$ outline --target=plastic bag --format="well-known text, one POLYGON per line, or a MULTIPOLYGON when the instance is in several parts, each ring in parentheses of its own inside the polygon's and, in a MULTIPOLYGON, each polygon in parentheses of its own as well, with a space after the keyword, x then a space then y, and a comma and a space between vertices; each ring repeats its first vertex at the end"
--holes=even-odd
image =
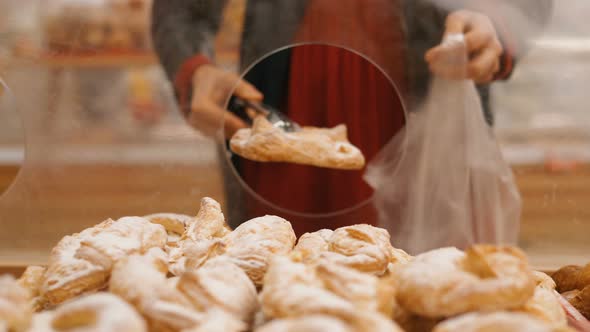
MULTIPOLYGON (((434 78, 425 102, 414 112, 409 112, 406 127, 395 136, 369 165, 364 179, 375 189, 374 202, 379 212, 380 226, 387 229, 392 235, 392 244, 414 254, 445 246, 455 246, 461 248, 476 243, 511 244, 517 242, 521 207, 521 200, 511 170, 504 160, 492 130, 485 121, 480 98, 473 82, 468 80, 452 81, 440 78, 434 78)), ((463 35, 446 38, 444 45, 452 48, 453 57, 443 61, 468 61, 463 35)))

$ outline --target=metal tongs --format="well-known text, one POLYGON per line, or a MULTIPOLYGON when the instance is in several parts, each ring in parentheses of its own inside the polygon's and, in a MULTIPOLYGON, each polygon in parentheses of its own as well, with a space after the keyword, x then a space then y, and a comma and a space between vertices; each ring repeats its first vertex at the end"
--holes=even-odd
POLYGON ((232 101, 233 107, 241 108, 245 110, 247 109, 252 110, 258 114, 266 117, 267 120, 274 126, 283 130, 286 132, 296 132, 301 130, 301 128, 297 123, 293 121, 286 115, 280 111, 270 106, 263 104, 264 103, 253 102, 234 96, 232 101))

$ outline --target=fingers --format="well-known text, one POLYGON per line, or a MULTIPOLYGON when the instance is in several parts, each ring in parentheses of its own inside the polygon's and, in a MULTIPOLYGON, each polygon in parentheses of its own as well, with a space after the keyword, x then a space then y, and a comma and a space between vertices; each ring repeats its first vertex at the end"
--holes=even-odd
POLYGON ((252 101, 262 101, 263 97, 262 93, 257 90, 254 86, 247 82, 243 80, 239 80, 239 81, 238 85, 237 85, 234 93, 239 97, 252 101))
POLYGON ((465 11, 457 11, 450 14, 447 18, 445 25, 445 36, 456 34, 464 34, 469 29, 470 25, 470 15, 465 11))
POLYGON ((470 32, 465 35, 465 40, 468 52, 472 54, 480 51, 489 45, 493 42, 494 35, 488 31, 480 30, 475 30, 470 32))
POLYGON ((223 127, 226 138, 230 138, 238 130, 249 126, 240 118, 211 101, 203 100, 203 101, 193 103, 192 110, 188 120, 191 125, 201 131, 204 135, 213 137, 219 134, 221 128, 223 127))
POLYGON ((485 83, 490 82, 498 71, 500 66, 497 53, 493 50, 488 48, 481 53, 477 56, 469 63, 467 72, 469 77, 473 80, 478 83, 485 83))
POLYGON ((463 34, 465 37, 465 45, 467 49, 469 61, 467 65, 455 61, 453 55, 457 50, 447 45, 440 45, 429 50, 425 55, 425 59, 428 63, 432 73, 438 76, 449 79, 471 79, 478 83, 487 83, 493 80, 500 67, 500 59, 503 49, 491 20, 485 15, 473 11, 462 10, 450 14, 447 19, 446 26, 445 37, 452 34, 463 34))

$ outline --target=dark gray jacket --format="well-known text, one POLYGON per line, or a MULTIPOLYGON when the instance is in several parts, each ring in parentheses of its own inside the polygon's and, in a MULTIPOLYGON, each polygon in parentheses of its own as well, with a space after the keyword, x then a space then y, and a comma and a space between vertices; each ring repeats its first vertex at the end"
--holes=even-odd
MULTIPOLYGON (((426 51, 440 42, 444 28, 445 19, 449 11, 461 8, 471 8, 486 12, 511 35, 503 36, 518 41, 519 53, 526 48, 526 40, 539 32, 551 13, 552 0, 401 0, 404 8, 404 30, 406 34, 407 50, 406 72, 409 85, 409 103, 420 101, 425 94, 430 80, 430 74, 424 58, 426 51)), ((226 0, 155 0, 153 7, 153 24, 152 29, 155 48, 168 75, 172 78, 185 60, 199 53, 213 57, 213 41, 226 0)), ((304 14, 308 0, 248 0, 242 45, 241 64, 243 69, 271 51, 291 44, 295 33, 304 14)), ((488 120, 492 120, 488 99, 489 86, 480 86, 479 90, 483 99, 488 120)), ((339 0, 332 0, 336 7, 339 0)))

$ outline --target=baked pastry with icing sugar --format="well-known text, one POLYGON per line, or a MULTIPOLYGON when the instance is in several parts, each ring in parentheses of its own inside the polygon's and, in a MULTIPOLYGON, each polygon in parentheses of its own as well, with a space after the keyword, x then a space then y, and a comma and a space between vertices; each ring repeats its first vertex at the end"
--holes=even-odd
POLYGON ((168 213, 158 213, 145 216, 143 217, 153 223, 162 225, 166 230, 168 234, 168 243, 174 243, 178 241, 184 233, 186 229, 186 227, 194 222, 194 217, 182 214, 168 213))
POLYGON ((19 283, 11 276, 6 275, 4 276, 0 276, 0 328, 3 324, 6 331, 25 331, 29 326, 32 314, 32 311, 30 305, 30 295, 28 290, 19 285, 19 283))
POLYGON ((50 255, 48 267, 44 275, 40 292, 42 297, 51 305, 56 305, 86 292, 95 291, 105 287, 113 264, 127 255, 144 252, 153 247, 164 247, 168 236, 163 226, 151 223, 146 219, 138 217, 125 217, 115 221, 110 219, 94 227, 85 230, 78 234, 64 237, 53 249, 50 255))
POLYGON ((254 119, 252 127, 238 130, 230 140, 230 147, 233 152, 247 159, 262 162, 284 162, 308 165, 326 168, 350 170, 361 170, 365 164, 365 159, 361 151, 348 141, 346 125, 342 125, 329 129, 310 127, 305 127, 297 132, 287 132, 274 126, 264 116, 259 116, 254 119))
POLYGON ((223 256, 219 256, 208 261, 198 269, 188 271, 183 274, 178 281, 177 288, 186 295, 194 307, 203 312, 211 308, 218 308, 232 314, 232 316, 249 324, 259 307, 258 300, 258 296, 256 288, 246 273, 241 269, 231 262, 229 258, 223 256))
POLYGON ((363 273, 351 268, 337 264, 329 260, 324 259, 320 259, 314 267, 314 273, 321 282, 322 287, 350 302, 357 308, 362 310, 379 312, 388 317, 392 317, 395 304, 395 289, 391 280, 387 278, 379 278, 371 274, 363 273))
POLYGON ((334 332, 403 332, 396 324, 386 317, 376 313, 370 312, 364 312, 360 311, 346 319, 341 319, 333 316, 313 314, 300 317, 274 320, 266 324, 255 330, 255 332, 323 332, 327 331, 334 332))
POLYGON ((150 326, 150 330, 161 331, 178 331, 199 327, 210 319, 209 311, 213 309, 225 311, 234 320, 248 322, 254 314, 258 307, 258 301, 256 289, 244 271, 233 264, 228 258, 218 257, 209 261, 198 269, 185 272, 180 278, 166 279, 166 255, 162 250, 155 248, 143 255, 133 255, 123 259, 116 264, 111 277, 109 290, 113 293, 118 295, 134 306, 145 318, 150 326))
POLYGON ((103 292, 85 296, 72 300, 61 305, 53 312, 50 322, 52 328, 57 331, 101 332, 114 331, 147 332, 147 325, 141 316, 137 313, 133 307, 115 295, 103 292))
POLYGON ((436 326, 433 332, 454 332, 458 331, 465 332, 486 332, 491 331, 514 332, 575 332, 566 326, 560 326, 556 327, 546 323, 531 316, 521 313, 496 312, 490 313, 469 313, 443 322, 436 326))
POLYGON ((223 310, 213 309, 207 312, 198 326, 188 329, 184 330, 180 332, 241 332, 248 331, 246 324, 223 310))
POLYGON ((343 321, 337 318, 324 315, 311 315, 301 318, 279 319, 272 321, 255 330, 255 332, 323 332, 327 331, 334 332, 354 332, 354 330, 347 324, 343 321))
POLYGON ((536 286, 534 277, 524 253, 514 247, 478 245, 463 252, 455 248, 444 248, 425 253, 417 256, 410 262, 401 266, 395 271, 398 288, 396 298, 399 304, 412 313, 430 318, 447 317, 473 311, 486 311, 518 309, 524 306, 528 300, 532 298, 536 286))
POLYGON ((329 250, 329 241, 334 232, 328 229, 323 229, 315 232, 303 234, 298 240, 292 252, 292 257, 296 260, 308 264, 314 263, 320 258, 322 253, 329 250))
POLYGON ((142 314, 147 321, 151 330, 176 331, 194 326, 201 319, 201 315, 193 309, 189 300, 177 289, 171 287, 166 278, 166 255, 161 249, 153 248, 143 255, 133 255, 125 258, 116 263, 113 269, 109 284, 109 291, 119 296, 132 305, 142 314))
POLYGON ((18 284, 22 287, 28 290, 30 295, 31 301, 31 305, 34 311, 41 310, 45 304, 43 299, 40 295, 40 289, 43 282, 43 277, 47 268, 40 266, 28 266, 18 280, 18 284))
POLYGON ((206 197, 201 200, 199 212, 192 222, 188 223, 178 243, 173 245, 169 245, 167 249, 170 257, 170 272, 175 275, 180 276, 187 268, 192 269, 197 268, 201 265, 208 259, 224 252, 225 248, 222 238, 231 232, 225 220, 220 204, 211 198, 206 197))
POLYGON ((394 250, 390 242, 390 235, 386 230, 369 225, 361 224, 339 228, 334 231, 328 242, 328 248, 329 252, 322 254, 339 263, 363 272, 371 273, 377 275, 381 275, 385 273, 392 258, 394 250), (333 255, 329 253, 335 253, 340 255, 333 255))
POLYGON ((534 271, 534 277, 537 285, 535 289, 533 297, 527 301, 523 308, 520 311, 527 313, 550 324, 557 326, 567 326, 567 316, 557 297, 557 293, 555 292, 556 284, 549 276, 541 272, 534 271))
POLYGON ((287 319, 291 318, 304 319, 311 315, 328 316, 343 321, 353 331, 401 331, 393 321, 389 318, 391 314, 390 307, 384 304, 386 298, 393 299, 393 293, 383 291, 380 287, 378 278, 370 274, 362 273, 330 261, 320 262, 314 266, 299 263, 286 256, 272 256, 261 295, 263 314, 266 319, 287 319))
POLYGON ((274 216, 265 216, 250 220, 238 226, 235 230, 223 238, 227 249, 224 255, 230 258, 234 264, 243 269, 256 286, 261 286, 267 270, 268 262, 269 258, 274 255, 284 255, 291 252, 296 240, 296 236, 290 223, 286 220, 282 218, 274 216))
POLYGON ((314 275, 312 267, 299 263, 293 262, 289 257, 276 255, 270 259, 268 270, 264 279, 264 287, 260 295, 263 313, 266 319, 299 317, 311 314, 324 314, 336 317, 343 318, 353 315, 356 309, 352 303, 323 288, 321 281, 314 275))

